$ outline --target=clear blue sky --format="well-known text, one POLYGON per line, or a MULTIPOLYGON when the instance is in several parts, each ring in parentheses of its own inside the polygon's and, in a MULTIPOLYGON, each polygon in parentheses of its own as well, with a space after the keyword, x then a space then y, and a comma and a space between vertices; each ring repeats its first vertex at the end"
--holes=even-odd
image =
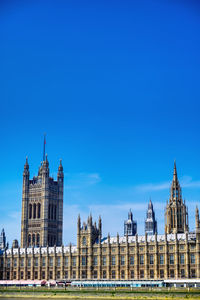
POLYGON ((101 213, 103 220, 103 231, 106 236, 109 230, 112 236, 118 231, 123 235, 123 223, 131 206, 134 217, 138 222, 138 233, 143 234, 146 207, 150 197, 154 204, 160 234, 164 231, 164 207, 169 195, 169 189, 173 171, 173 162, 176 158, 178 173, 189 210, 190 229, 194 231, 194 209, 200 198, 200 34, 200 6, 198 1, 35 1, 11 1, 1 0, 0 5, 0 135, 1 142, 0 153, 0 226, 4 227, 10 243, 15 238, 20 239, 20 232, 22 175, 26 154, 29 159, 31 176, 36 174, 42 158, 43 132, 47 133, 47 149, 51 174, 56 175, 59 159, 62 158, 65 172, 64 221, 64 242, 76 242, 76 219, 79 212, 84 220, 91 211, 95 218, 101 213))

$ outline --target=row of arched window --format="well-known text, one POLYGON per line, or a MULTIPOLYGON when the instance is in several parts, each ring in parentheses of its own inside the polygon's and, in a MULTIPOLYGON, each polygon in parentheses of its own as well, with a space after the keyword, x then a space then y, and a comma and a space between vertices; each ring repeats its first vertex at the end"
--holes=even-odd
POLYGON ((49 204, 48 211, 48 219, 55 220, 58 218, 56 217, 57 215, 57 206, 53 204, 49 204))
POLYGON ((40 246, 40 235, 38 232, 37 234, 33 233, 34 234, 29 234, 28 237, 28 244, 29 248, 31 246, 40 246))
POLYGON ((32 204, 29 204, 29 219, 30 219, 34 218, 32 219, 40 218, 41 214, 41 204, 39 203, 36 204, 36 203, 32 204))

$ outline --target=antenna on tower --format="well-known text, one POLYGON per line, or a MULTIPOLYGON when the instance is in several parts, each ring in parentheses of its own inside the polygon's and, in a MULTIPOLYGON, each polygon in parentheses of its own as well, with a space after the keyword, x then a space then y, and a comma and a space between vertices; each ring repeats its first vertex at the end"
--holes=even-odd
POLYGON ((45 152, 46 138, 46 133, 44 133, 44 139, 43 152, 43 161, 45 161, 45 152))

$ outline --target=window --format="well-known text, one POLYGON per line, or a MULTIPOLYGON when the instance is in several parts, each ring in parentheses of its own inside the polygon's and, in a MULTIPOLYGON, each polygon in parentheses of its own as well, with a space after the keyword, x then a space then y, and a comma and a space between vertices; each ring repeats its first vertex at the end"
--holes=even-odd
POLYGON ((36 204, 33 204, 33 217, 35 220, 36 216, 36 204))
POLYGON ((31 258, 28 258, 28 264, 27 262, 28 267, 31 267, 31 258))
POLYGON ((150 270, 150 278, 153 279, 154 277, 154 270, 150 270))
POLYGON ((144 278, 144 270, 140 270, 140 278, 144 278))
POLYGON ((13 279, 16 279, 16 271, 14 271, 13 274, 13 279))
POLYGON ((31 244, 31 235, 29 233, 28 238, 28 245, 30 248, 31 244))
POLYGON ((54 218, 56 221, 57 217, 56 219, 57 213, 57 208, 55 204, 54 211, 54 218))
POLYGON ((82 256, 82 266, 86 266, 86 256, 82 256))
POLYGON ((115 279, 115 271, 113 269, 111 273, 112 279, 115 279))
POLYGON ((134 270, 131 270, 131 279, 134 279, 134 270))
POLYGON ((115 256, 111 256, 111 263, 114 267, 115 263, 115 256))
POLYGON ((151 245, 149 248, 150 251, 153 251, 154 249, 153 245, 152 247, 151 245))
POLYGON ((96 279, 97 279, 97 273, 96 269, 93 273, 93 278, 96 279))
POLYGON ((121 265, 125 265, 125 256, 123 255, 121 255, 121 265))
POLYGON ((35 243, 35 234, 33 234, 32 237, 32 244, 34 247, 35 243))
POLYGON ((83 236, 82 241, 82 245, 84 245, 85 247, 86 243, 86 238, 87 237, 83 236))
POLYGON ((106 266, 106 256, 103 256, 102 259, 102 265, 105 266, 106 266))
POLYGON ((159 247, 160 251, 163 251, 163 246, 161 246, 159 247))
POLYGON ((53 279, 53 271, 50 271, 49 274, 49 279, 53 279))
POLYGON ((143 247, 140 247, 140 251, 142 252, 143 251, 143 247))
POLYGON ((191 278, 195 278, 196 276, 196 274, 195 269, 191 269, 191 278))
POLYGON ((40 242, 40 234, 38 233, 36 237, 37 240, 36 243, 39 248, 40 242))
POLYGON ((184 250, 184 245, 180 245, 180 250, 184 250))
POLYGON ((17 260, 18 259, 14 258, 14 267, 17 267, 17 260))
POLYGON ((68 279, 68 271, 65 271, 65 279, 68 279))
POLYGON ((60 267, 60 257, 57 257, 57 267, 60 267))
POLYGON ((45 257, 43 257, 42 260, 42 265, 44 268, 45 264, 45 257))
POLYGON ((9 271, 5 274, 7 274, 6 278, 8 279, 6 280, 10 280, 10 272, 9 271))
POLYGON ((57 274, 57 279, 60 279, 60 271, 58 271, 57 274))
POLYGON ((35 265, 37 268, 38 264, 38 258, 35 258, 35 265))
POLYGON ((174 278, 174 270, 170 270, 170 278, 174 278))
POLYGON ((195 264, 195 255, 193 254, 191 254, 190 259, 191 264, 195 264))
POLYGON ((124 252, 124 247, 122 247, 121 250, 121 252, 124 252))
POLYGON ((103 252, 105 253, 106 252, 106 248, 103 248, 103 252))
POLYGON ((94 248, 93 251, 95 253, 97 253, 97 248, 94 248))
POLYGON ((103 279, 106 279, 106 270, 103 270, 103 279))
POLYGON ((115 248, 112 248, 111 250, 114 254, 115 252, 115 248))
POLYGON ((38 272, 36 270, 35 273, 34 279, 38 279, 38 272))
POLYGON ((24 267, 24 258, 21 258, 21 267, 24 267))
POLYGON ((75 279, 76 279, 76 271, 73 271, 72 274, 72 278, 75 279))
POLYGON ((42 204, 38 203, 38 213, 37 217, 40 218, 41 205, 42 204))
POLYGON ((185 278, 185 270, 183 269, 181 269, 181 278, 185 278))
POLYGON ((7 261, 7 268, 10 268, 10 258, 8 258, 7 261))
POLYGON ((154 263, 154 256, 152 255, 150 255, 150 265, 153 265, 154 263))
POLYGON ((45 279, 45 271, 42 271, 42 279, 45 279))
POLYGON ((65 266, 68 266, 68 257, 66 257, 65 256, 64 261, 65 266))
POLYGON ((130 257, 130 265, 134 265, 134 256, 132 254, 130 257))
POLYGON ((30 203, 29 208, 29 219, 33 218, 32 217, 32 205, 30 203))
POLYGON ((76 257, 72 257, 72 266, 75 267, 76 267, 76 257))
POLYGON ((23 279, 23 276, 24 274, 22 270, 20 273, 20 279, 23 279))
POLYGON ((86 277, 86 271, 84 269, 82 272, 82 279, 86 279, 87 275, 86 277))
POLYGON ((174 263, 174 255, 172 254, 171 253, 169 259, 170 257, 170 264, 173 265, 174 263))
POLYGON ((97 266, 97 256, 94 256, 93 259, 93 265, 96 266, 97 266))
POLYGON ((171 251, 175 248, 173 246, 172 244, 169 248, 171 251))
POLYGON ((144 255, 140 255, 140 265, 143 265, 144 263, 144 255))
POLYGON ((163 265, 164 263, 164 255, 161 254, 160 257, 160 265, 163 265))
POLYGON ((160 271, 160 278, 164 278, 164 270, 162 268, 160 271))
POLYGON ((121 279, 125 279, 125 273, 123 269, 121 272, 121 279))
POLYGON ((27 273, 27 279, 31 279, 31 272, 29 270, 27 273))
POLYGON ((182 266, 185 262, 184 254, 180 254, 180 264, 182 264, 182 266))
POLYGON ((53 267, 53 257, 50 257, 49 259, 49 263, 50 267, 53 267))

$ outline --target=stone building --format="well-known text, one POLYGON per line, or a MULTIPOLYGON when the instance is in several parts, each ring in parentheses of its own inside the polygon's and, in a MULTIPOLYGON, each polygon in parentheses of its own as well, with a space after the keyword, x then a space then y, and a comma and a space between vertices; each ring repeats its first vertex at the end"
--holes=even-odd
POLYGON ((62 246, 63 214, 63 185, 64 177, 62 164, 61 160, 58 170, 57 177, 57 181, 49 176, 49 163, 46 155, 45 159, 42 162, 38 172, 38 176, 34 176, 33 179, 29 179, 29 166, 27 158, 24 166, 23 179, 22 209, 21 224, 21 246, 22 248, 34 246, 62 246))
POLYGON ((148 209, 146 214, 145 227, 145 233, 147 233, 147 235, 155 235, 153 234, 157 233, 157 222, 155 218, 155 213, 153 207, 152 201, 150 200, 148 205, 148 209))
POLYGON ((133 215, 131 211, 131 209, 128 214, 128 220, 124 221, 124 235, 127 236, 125 235, 131 236, 135 236, 137 232, 137 223, 134 219, 133 221, 133 215))
POLYGON ((82 223, 79 215, 77 222, 77 246, 48 246, 36 246, 6 249, 0 256, 0 279, 41 279, 49 280, 54 279, 58 280, 61 279, 72 280, 76 279, 85 280, 101 279, 110 280, 161 279, 200 278, 200 221, 198 208, 196 209, 195 222, 196 225, 195 232, 188 233, 187 210, 180 197, 180 188, 175 169, 170 200, 176 202, 176 205, 167 205, 166 211, 168 217, 168 211, 172 212, 173 220, 167 220, 165 235, 160 235, 156 233, 152 235, 141 235, 119 237, 118 233, 116 237, 102 237, 102 220, 99 216, 98 225, 94 223, 91 214, 87 221, 82 223), (173 195, 177 188, 178 192, 173 195))

